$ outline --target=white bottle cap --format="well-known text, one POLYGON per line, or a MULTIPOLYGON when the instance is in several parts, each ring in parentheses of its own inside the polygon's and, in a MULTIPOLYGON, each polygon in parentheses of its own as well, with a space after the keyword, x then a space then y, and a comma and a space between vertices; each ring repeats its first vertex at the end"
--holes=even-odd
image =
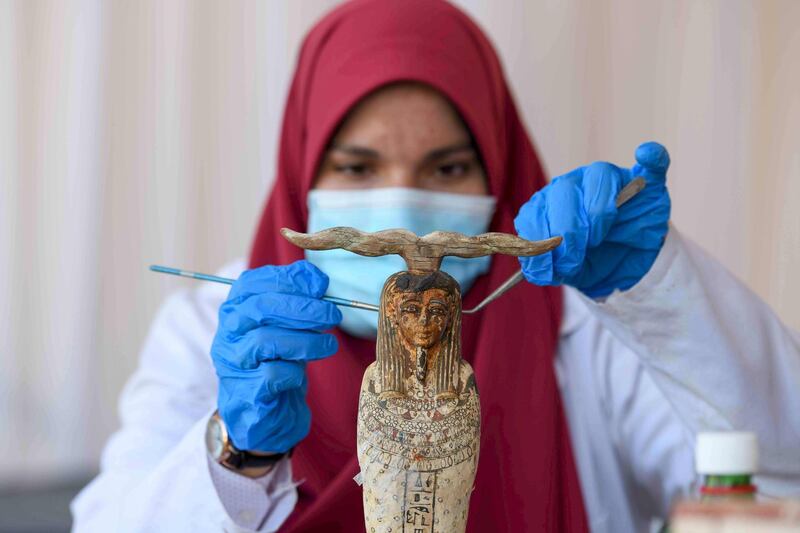
POLYGON ((753 474, 757 472, 758 464, 758 449, 757 436, 751 432, 704 432, 697 435, 695 464, 697 473, 704 475, 738 475, 753 474))

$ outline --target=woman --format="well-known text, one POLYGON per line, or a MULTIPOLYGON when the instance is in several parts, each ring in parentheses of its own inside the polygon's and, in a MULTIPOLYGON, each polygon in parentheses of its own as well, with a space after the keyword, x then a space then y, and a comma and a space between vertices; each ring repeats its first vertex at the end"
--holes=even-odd
MULTIPOLYGON (((482 423, 481 455, 469 517, 469 531, 640 531, 667 514, 672 500, 691 491, 693 435, 705 429, 746 429, 758 432, 762 453, 761 492, 782 495, 800 490, 799 342, 756 297, 668 225, 669 203, 665 182, 669 158, 660 144, 642 144, 631 171, 602 162, 576 169, 548 185, 512 101, 498 61, 484 34, 462 13, 445 2, 361 0, 343 5, 324 18, 305 39, 286 106, 276 180, 257 232, 249 263, 228 295, 217 286, 177 294, 162 308, 143 351, 140 367, 121 399, 122 427, 106 446, 100 475, 73 503, 77 530, 186 531, 212 530, 361 531, 363 527, 355 441, 357 397, 363 371, 375 356, 375 316, 338 308, 320 298, 327 293, 376 303, 383 280, 402 267, 388 258, 363 258, 336 252, 304 253, 279 237, 279 227, 313 231, 340 224, 368 230, 403 226, 422 234, 439 228, 471 233, 504 230, 533 240, 561 234, 566 240, 555 253, 521 261, 527 282, 463 322, 463 356, 473 367, 481 391, 482 423), (617 211, 615 194, 636 175, 646 178, 646 190, 617 211), (234 448, 203 440, 207 427, 228 430, 234 448)), ((463 287, 465 309, 473 306, 521 266, 515 259, 496 257, 490 261, 451 262, 444 267, 463 287)), ((236 277, 246 266, 237 262, 222 274, 236 277)))

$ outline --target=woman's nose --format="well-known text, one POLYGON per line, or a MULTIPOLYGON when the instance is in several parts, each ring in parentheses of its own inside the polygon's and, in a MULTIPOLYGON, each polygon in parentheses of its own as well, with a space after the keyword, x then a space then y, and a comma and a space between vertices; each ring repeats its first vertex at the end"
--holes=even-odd
POLYGON ((417 180, 413 170, 409 168, 399 166, 390 173, 387 186, 390 187, 409 188, 413 188, 417 187, 417 180))

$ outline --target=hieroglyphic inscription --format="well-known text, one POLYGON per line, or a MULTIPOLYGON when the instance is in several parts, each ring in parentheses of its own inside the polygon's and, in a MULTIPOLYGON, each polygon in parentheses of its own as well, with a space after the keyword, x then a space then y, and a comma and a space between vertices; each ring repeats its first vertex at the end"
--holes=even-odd
POLYGON ((404 507, 406 511, 403 533, 433 533, 436 480, 436 472, 406 471, 406 489, 404 497, 404 507))

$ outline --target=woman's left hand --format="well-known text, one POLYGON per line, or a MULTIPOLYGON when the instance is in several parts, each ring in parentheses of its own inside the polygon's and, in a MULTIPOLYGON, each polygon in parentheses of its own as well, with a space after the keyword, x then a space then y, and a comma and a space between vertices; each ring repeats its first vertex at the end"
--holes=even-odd
POLYGON ((667 231, 671 205, 666 185, 666 174, 670 161, 667 150, 657 142, 641 144, 636 151, 636 164, 631 169, 621 168, 607 162, 595 162, 553 179, 551 183, 536 193, 523 205, 515 219, 515 227, 520 236, 529 240, 538 240, 560 235, 564 239, 561 245, 551 252, 538 256, 520 258, 523 273, 528 281, 540 285, 572 285, 591 298, 605 297, 615 290, 626 290, 633 286, 649 271, 663 244, 667 231), (618 209, 615 205, 616 196, 625 185, 638 176, 645 178, 647 187, 618 209))

